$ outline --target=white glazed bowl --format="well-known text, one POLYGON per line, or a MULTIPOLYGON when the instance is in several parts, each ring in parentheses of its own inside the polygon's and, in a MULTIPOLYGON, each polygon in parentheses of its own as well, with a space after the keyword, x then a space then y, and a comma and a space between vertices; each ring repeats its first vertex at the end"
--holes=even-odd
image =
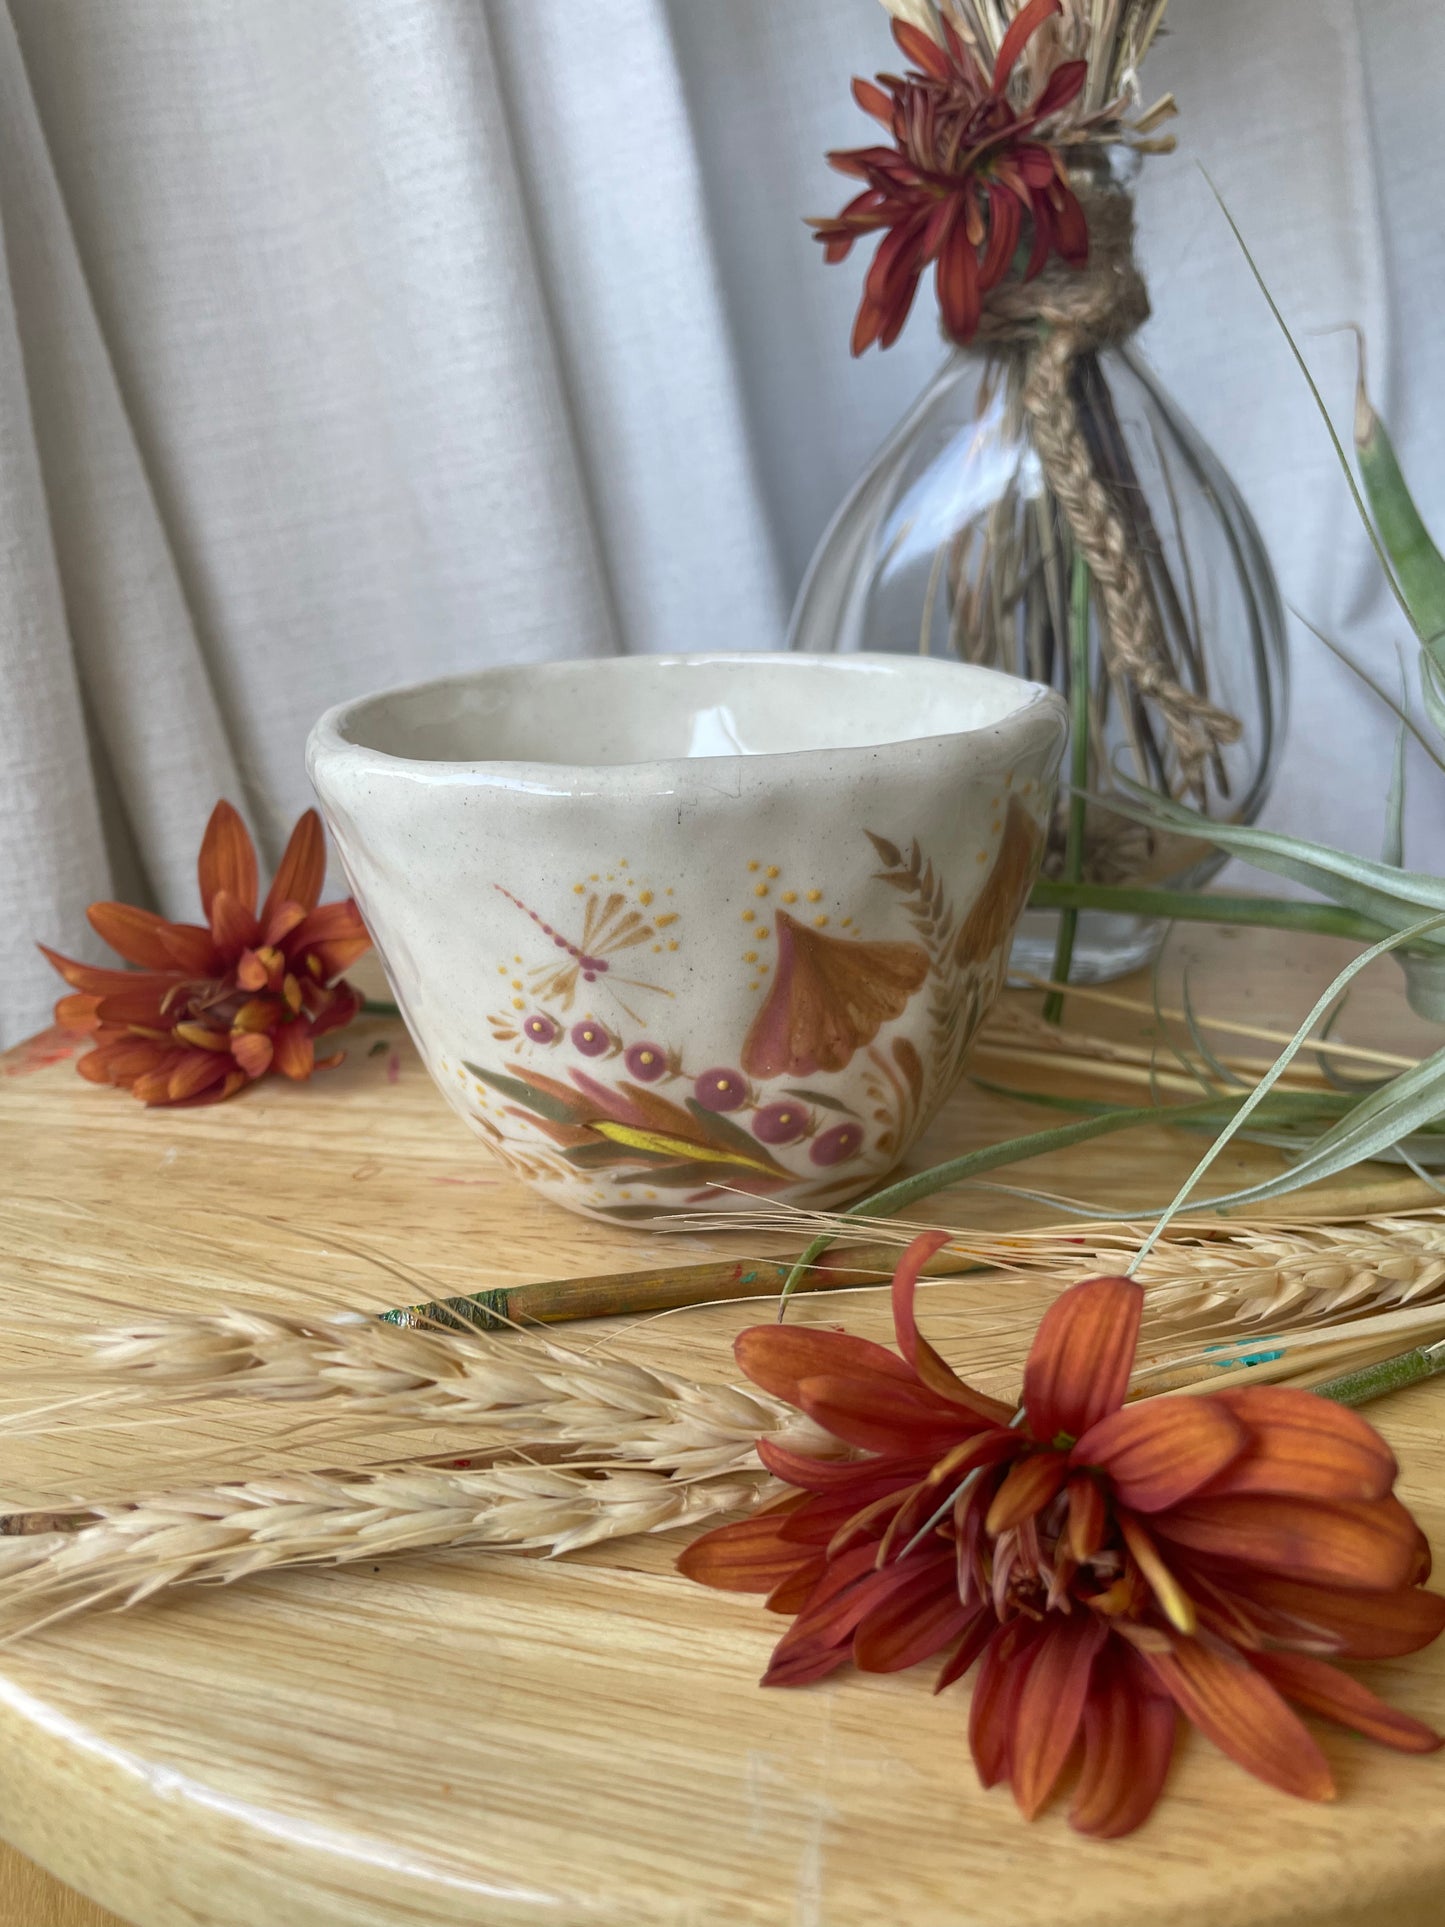
POLYGON ((1055 694, 992 671, 924 658, 740 654, 606 659, 500 668, 360 699, 331 710, 311 732, 307 764, 348 877, 414 1040, 445 1097, 509 1168, 563 1205, 611 1220, 750 1205, 761 1196, 829 1207, 862 1190, 902 1158, 958 1079, 968 1042, 1000 989, 1013 932, 1036 872, 1066 730, 1066 710, 1055 694))

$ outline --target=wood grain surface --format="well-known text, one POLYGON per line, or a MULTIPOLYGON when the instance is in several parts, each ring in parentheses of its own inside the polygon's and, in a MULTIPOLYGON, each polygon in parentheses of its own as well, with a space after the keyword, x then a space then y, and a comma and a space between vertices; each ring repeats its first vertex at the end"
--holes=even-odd
MULTIPOLYGON (((1082 1843, 1056 1813, 1025 1827, 1003 1793, 980 1793, 966 1753, 967 1687, 934 1701, 926 1677, 840 1678, 803 1692, 762 1694, 754 1684, 778 1626, 755 1602, 701 1592, 672 1571, 677 1544, 659 1537, 552 1563, 504 1555, 440 1555, 193 1592, 127 1615, 74 1620, 0 1652, 0 1832, 15 1850, 0 1860, 2 1927, 438 1927, 480 1923, 671 1927, 1102 1927, 1121 1918, 1180 1927, 1435 1926, 1445 1915, 1445 1764, 1396 1756, 1325 1730, 1341 1800, 1308 1807, 1261 1789, 1196 1738, 1182 1746, 1166 1802, 1144 1833, 1119 1846, 1082 1843)), ((590 1224, 535 1201, 492 1166, 434 1093, 394 1020, 358 1025, 344 1067, 300 1090, 275 1081, 212 1111, 156 1113, 80 1080, 54 1037, 0 1059, 0 1260, 6 1364, 33 1364, 35 1387, 76 1330, 154 1309, 234 1303, 284 1307, 380 1306, 521 1282, 777 1250, 765 1240, 669 1235, 590 1224)), ((10 1504, 136 1492, 204 1459, 214 1477, 336 1457, 328 1428, 231 1405, 164 1413, 146 1428, 78 1419, 44 1445, 0 1433, 0 1492, 10 1504)), ((1289 1028, 1349 951, 1326 943, 1198 932, 1179 944, 1197 1007, 1289 1028)), ((1045 1295, 1032 1285, 974 1276, 928 1286, 922 1316, 946 1354, 999 1392, 1011 1390, 1045 1295)), ((1080 1148, 1004 1178, 1120 1208, 1160 1203, 1198 1155, 1201 1140, 1159 1129, 1080 1148)), ((700 1377, 731 1378, 730 1338, 769 1308, 737 1303, 573 1327, 572 1336, 700 1377)), ((1373 1409, 1403 1463, 1402 1492, 1439 1548, 1445 1545, 1445 1385, 1420 1386, 1373 1409)), ((918 1154, 923 1162, 1042 1123, 1037 1109, 963 1088, 918 1154)), ((1404 1015, 1392 965, 1365 981, 1342 1029, 1351 1041, 1411 1049, 1429 1036, 1404 1015)), ((1445 1650, 1368 1669, 1366 1677, 1416 1714, 1445 1723, 1445 1650)), ((1320 1213, 1426 1201, 1420 1186, 1373 1170, 1313 1195, 1320 1213)), ((977 1188, 938 1202, 934 1217, 996 1226, 1049 1215, 1009 1194, 977 1188)), ((803 1301, 798 1316, 886 1336, 882 1295, 862 1290, 803 1301)), ((1273 1167, 1278 1154, 1244 1145, 1223 1160, 1222 1185, 1273 1167)), ((1138 1038, 1137 1018, 1089 1012, 1089 1027, 1138 1038)))

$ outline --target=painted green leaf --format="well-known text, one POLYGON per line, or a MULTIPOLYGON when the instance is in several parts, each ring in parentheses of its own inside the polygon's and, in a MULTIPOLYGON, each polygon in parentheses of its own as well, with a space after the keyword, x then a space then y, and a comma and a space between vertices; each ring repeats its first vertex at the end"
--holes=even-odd
POLYGON ((579 1104, 570 1105, 549 1093, 538 1090, 524 1080, 488 1070, 468 1062, 463 1065, 470 1074, 513 1102, 551 1121, 566 1124, 578 1123, 579 1104))
POLYGON ((807 1087, 789 1087, 784 1090, 786 1095, 830 1111, 842 1113, 856 1118, 860 1114, 839 1099, 829 1094, 807 1087))
POLYGON ((697 1123, 704 1142, 724 1154, 728 1153, 757 1169, 776 1173, 781 1167, 761 1145, 725 1115, 709 1110, 690 1097, 686 1107, 697 1123))

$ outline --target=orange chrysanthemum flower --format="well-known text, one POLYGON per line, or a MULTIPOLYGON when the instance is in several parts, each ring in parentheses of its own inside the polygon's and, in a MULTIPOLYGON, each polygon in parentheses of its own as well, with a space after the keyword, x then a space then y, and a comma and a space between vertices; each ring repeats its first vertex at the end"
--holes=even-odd
POLYGON ((1033 232, 1026 279, 1041 271, 1052 252, 1076 267, 1088 261, 1088 227, 1058 149, 1039 129, 1075 101, 1088 78, 1086 61, 1060 62, 1029 105, 1019 109, 1008 96, 1016 61, 1044 20, 1062 11, 1060 0, 1030 0, 1005 33, 990 76, 942 14, 942 45, 914 25, 895 20, 893 37, 913 66, 905 76, 878 75, 877 84, 855 79, 854 99, 886 128, 894 144, 836 152, 827 157, 836 170, 863 180, 867 187, 835 217, 812 222, 829 263, 844 260, 857 238, 876 231, 884 234, 867 276, 852 338, 854 355, 875 342, 892 346, 908 317, 922 272, 933 263, 943 324, 954 338, 967 343, 978 329, 984 296, 1006 277, 1028 224, 1033 232))
POLYGON ((324 834, 316 811, 306 811, 294 829, 260 912, 255 847, 236 809, 222 800, 211 815, 200 849, 198 875, 205 926, 171 922, 149 911, 110 901, 90 905, 88 920, 99 935, 136 970, 96 968, 61 956, 41 945, 44 954, 74 990, 54 1008, 58 1024, 96 1037, 96 1046, 76 1066, 87 1079, 124 1087, 147 1105, 192 1105, 225 1099, 273 1069, 295 1080, 340 1061, 340 1053, 317 1060, 314 1040, 351 1022, 362 999, 339 975, 371 945, 353 901, 317 906, 325 870, 324 834))
POLYGON ((1445 1628, 1445 1598, 1421 1589, 1431 1563, 1424 1535, 1391 1490, 1398 1470, 1388 1447, 1360 1415, 1301 1390, 1263 1386, 1124 1404, 1142 1314, 1143 1290, 1125 1277, 1091 1279, 1066 1291, 1043 1317, 1026 1364, 1022 1403, 1016 1411, 965 1386, 915 1329, 913 1299, 920 1268, 945 1239, 932 1233, 913 1244, 894 1278, 894 1317, 901 1355, 839 1332, 771 1326, 744 1331, 735 1350, 745 1373, 864 1457, 818 1461, 760 1440, 763 1463, 801 1493, 771 1511, 702 1536, 681 1556, 682 1571, 716 1588, 767 1593, 770 1608, 793 1616, 763 1683, 797 1686, 852 1662, 863 1671, 894 1671, 945 1653, 940 1689, 979 1663, 970 1717, 971 1750, 985 1786, 1007 1781, 1026 1817, 1045 1806, 1072 1762, 1079 1766, 1070 1818, 1078 1831, 1111 1838, 1139 1826, 1161 1794, 1180 1712, 1242 1766, 1282 1791, 1322 1800, 1334 1792, 1325 1756, 1289 1702, 1408 1752, 1432 1750, 1441 1740, 1329 1662, 1406 1655, 1445 1628))

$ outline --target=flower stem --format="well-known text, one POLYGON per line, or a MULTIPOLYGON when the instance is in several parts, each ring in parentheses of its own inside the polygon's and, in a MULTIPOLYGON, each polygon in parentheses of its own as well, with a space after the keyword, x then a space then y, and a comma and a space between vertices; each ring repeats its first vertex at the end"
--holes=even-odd
POLYGON ((1063 881, 1042 880, 1033 888, 1030 909, 1094 909, 1124 915, 1268 927, 1293 932, 1310 932, 1374 943, 1390 933, 1388 927, 1353 911, 1329 904, 1284 900, 1249 894, 1227 895, 1063 881))
MULTIPOLYGON (((1064 881, 1077 886, 1082 878, 1088 780, 1089 734, 1089 678, 1090 570, 1087 561, 1076 553, 1072 566, 1070 646, 1070 698, 1071 704, 1070 773, 1071 791, 1067 822, 1064 868, 1064 881)), ((1052 979, 1061 986, 1069 982, 1079 911, 1072 905, 1061 908, 1052 979)), ((1051 991, 1043 1004, 1043 1020, 1055 1024, 1062 1022, 1064 991, 1051 991)))
POLYGON ((394 1002, 368 998, 363 1000, 361 1010, 363 1014, 376 1016, 395 1017, 401 1016, 399 1008, 394 1002))

